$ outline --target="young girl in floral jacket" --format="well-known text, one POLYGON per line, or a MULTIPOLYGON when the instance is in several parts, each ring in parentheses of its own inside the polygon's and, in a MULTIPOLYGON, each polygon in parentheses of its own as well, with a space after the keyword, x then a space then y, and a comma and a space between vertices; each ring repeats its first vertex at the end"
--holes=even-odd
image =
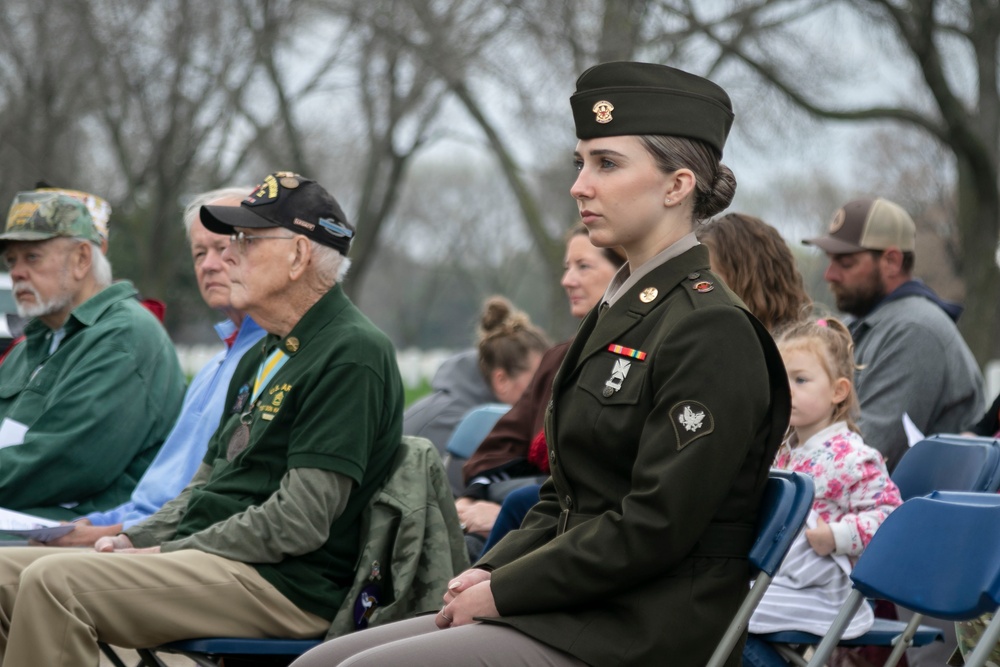
MULTIPOLYGON (((865 444, 853 419, 859 407, 852 380, 855 368, 851 337, 845 326, 836 319, 830 318, 796 324, 778 334, 778 344, 789 379, 792 402, 789 434, 779 450, 774 466, 810 475, 815 483, 815 501, 805 530, 799 535, 748 625, 752 634, 796 629, 820 635, 825 634, 850 590, 849 574, 852 566, 888 514, 901 503, 900 492, 890 478, 881 453, 865 444)), ((859 636, 870 628, 874 617, 869 606, 864 604, 845 634, 846 638, 859 636)))

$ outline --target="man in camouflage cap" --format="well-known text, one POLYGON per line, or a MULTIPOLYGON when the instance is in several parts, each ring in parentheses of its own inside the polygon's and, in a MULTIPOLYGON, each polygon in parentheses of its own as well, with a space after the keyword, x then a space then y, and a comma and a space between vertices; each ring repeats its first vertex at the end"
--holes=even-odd
POLYGON ((135 298, 136 291, 128 282, 111 283, 111 266, 101 250, 102 238, 84 201, 58 192, 33 191, 16 194, 0 238, 0 248, 12 281, 12 290, 20 316, 32 319, 25 327, 26 340, 13 349, 0 369, 0 506, 58 519, 68 519, 118 505, 127 498, 173 425, 183 396, 183 377, 172 345, 162 326, 135 298))

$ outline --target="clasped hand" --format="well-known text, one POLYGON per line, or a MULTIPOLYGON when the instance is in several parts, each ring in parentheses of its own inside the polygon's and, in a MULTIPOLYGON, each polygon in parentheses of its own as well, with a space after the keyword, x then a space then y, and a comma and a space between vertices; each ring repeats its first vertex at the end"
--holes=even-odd
POLYGON ((144 548, 135 548, 128 536, 124 534, 120 534, 112 536, 105 536, 98 539, 94 546, 95 551, 102 552, 126 553, 133 554, 153 554, 160 553, 160 547, 156 546, 144 548))
POLYGON ((472 568, 455 577, 449 584, 448 589, 443 597, 444 606, 434 620, 439 628, 445 628, 474 623, 476 617, 499 617, 490 586, 491 572, 480 569, 472 568))
POLYGON ((833 553, 836 547, 836 544, 832 529, 827 522, 820 517, 817 517, 817 524, 815 528, 810 529, 806 529, 805 533, 807 541, 817 554, 821 556, 827 556, 833 553))

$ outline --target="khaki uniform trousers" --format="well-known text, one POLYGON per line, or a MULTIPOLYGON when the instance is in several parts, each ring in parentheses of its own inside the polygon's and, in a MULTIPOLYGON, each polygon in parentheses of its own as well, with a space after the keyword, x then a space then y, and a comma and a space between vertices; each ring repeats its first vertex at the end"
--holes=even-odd
POLYGON ((409 667, 588 667, 583 661, 534 639, 510 627, 481 623, 438 630, 435 624, 435 615, 429 614, 412 619, 379 626, 333 639, 309 651, 294 662, 291 667, 384 667, 390 665, 405 665, 409 667))
POLYGON ((97 667, 100 661, 98 641, 128 648, 149 647, 180 639, 211 636, 312 638, 327 632, 330 621, 300 610, 248 565, 195 550, 158 554, 120 554, 61 548, 15 547, 0 549, 0 666, 97 667))

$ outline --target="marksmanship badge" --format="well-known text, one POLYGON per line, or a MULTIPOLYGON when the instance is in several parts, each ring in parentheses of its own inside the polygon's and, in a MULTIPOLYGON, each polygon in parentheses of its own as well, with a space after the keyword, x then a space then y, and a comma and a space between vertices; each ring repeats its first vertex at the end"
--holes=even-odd
POLYGON ((602 393, 604 397, 610 397, 616 392, 620 390, 621 386, 627 375, 631 365, 631 362, 621 359, 616 359, 612 373, 610 377, 606 382, 602 393))

